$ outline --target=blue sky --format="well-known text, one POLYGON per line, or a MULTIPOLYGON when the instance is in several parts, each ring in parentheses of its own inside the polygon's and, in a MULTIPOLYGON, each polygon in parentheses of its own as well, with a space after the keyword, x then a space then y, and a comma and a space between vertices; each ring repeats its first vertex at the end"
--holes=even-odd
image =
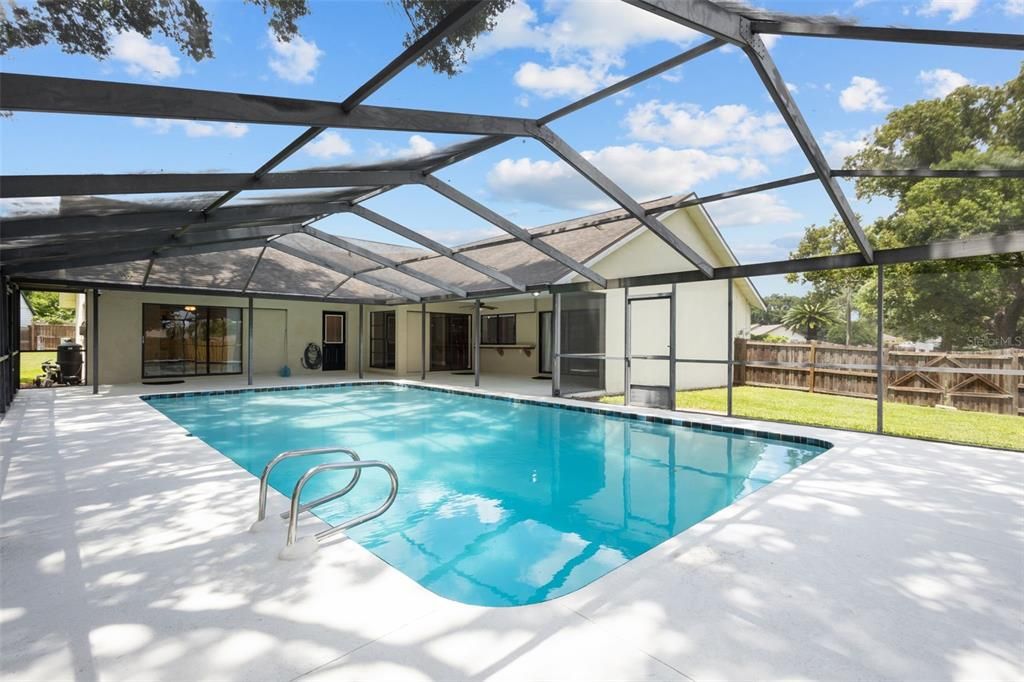
MULTIPOLYGON (((806 172, 809 167, 744 56, 734 49, 721 49, 553 124, 555 130, 640 200, 691 191, 707 194, 806 172)), ((386 2, 311 2, 311 14, 300 22, 301 39, 284 45, 271 38, 261 11, 237 1, 205 2, 212 20, 215 58, 197 63, 182 55, 165 36, 118 35, 113 56, 105 60, 63 54, 53 46, 15 51, 2 58, 4 71, 236 91, 340 101, 400 51, 407 24, 403 13, 386 2)), ((494 33, 481 39, 464 73, 453 79, 412 67, 370 98, 372 104, 537 117, 696 44, 706 38, 624 4, 597 0, 529 0, 507 10, 494 33)), ((770 50, 810 125, 835 165, 894 107, 941 94, 962 83, 995 84, 1009 80, 1020 68, 1019 52, 784 37, 770 42, 770 50)), ((251 171, 299 134, 300 128, 18 113, 0 121, 0 165, 4 174, 166 171, 251 171)), ((515 140, 440 172, 442 178, 527 227, 540 225, 610 207, 606 199, 533 141, 515 140)), ((712 204, 708 208, 742 263, 785 258, 807 225, 827 221, 834 212, 818 183, 712 204)), ((863 24, 1024 33, 1024 0, 860 0, 856 2, 770 2, 763 6, 783 12, 856 16, 863 24)), ((420 152, 462 139, 450 136, 338 130, 325 134, 281 168, 363 163, 420 152)), ((485 223, 422 188, 406 187, 369 201, 368 207, 453 245, 494 233, 485 223)), ((335 216, 318 224, 329 231, 363 238, 400 241, 352 216, 335 216)), ((888 211, 887 204, 858 202, 849 182, 846 195, 867 221, 888 211)), ((779 284, 764 282, 762 290, 778 290, 779 284)))

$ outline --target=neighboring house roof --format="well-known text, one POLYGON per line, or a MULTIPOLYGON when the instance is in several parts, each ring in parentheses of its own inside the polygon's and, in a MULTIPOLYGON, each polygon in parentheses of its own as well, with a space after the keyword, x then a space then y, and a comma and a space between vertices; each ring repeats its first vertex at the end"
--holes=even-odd
MULTIPOLYGON (((375 262, 300 232, 278 237, 278 242, 302 253, 337 266, 337 271, 273 249, 252 248, 186 256, 159 258, 154 261, 146 283, 151 286, 210 289, 211 293, 238 293, 249 279, 248 293, 294 294, 342 299, 351 297, 393 299, 392 293, 368 283, 340 275, 338 271, 368 271, 375 278, 428 298, 447 293, 414 277, 389 269, 378 269, 375 262)), ((585 263, 623 243, 624 238, 642 228, 640 222, 618 209, 533 228, 528 231, 576 260, 585 263)), ((458 246, 466 255, 529 285, 553 284, 573 271, 517 239, 503 235, 458 246)), ((345 238, 356 245, 393 260, 408 261, 406 269, 429 275, 480 295, 506 287, 457 262, 424 249, 374 241, 345 238)), ((42 272, 32 278, 87 282, 142 285, 149 261, 138 261, 42 272)), ((735 259, 708 217, 705 238, 725 255, 724 264, 735 264, 735 259)), ((644 203, 645 209, 671 205, 693 195, 679 195, 644 203)))
POLYGON ((794 340, 802 341, 806 339, 803 335, 780 323, 762 324, 751 326, 750 333, 750 337, 772 335, 785 337, 794 340))

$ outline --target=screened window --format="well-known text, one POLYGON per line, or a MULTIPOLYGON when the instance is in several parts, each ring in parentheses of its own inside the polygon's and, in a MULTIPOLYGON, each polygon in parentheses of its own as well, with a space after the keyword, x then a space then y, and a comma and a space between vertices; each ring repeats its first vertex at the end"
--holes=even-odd
POLYGON ((370 313, 370 366, 374 368, 395 369, 396 345, 396 315, 394 311, 378 311, 370 313))
POLYGON ((516 343, 516 314, 498 314, 496 315, 486 315, 481 317, 481 343, 487 345, 511 345, 516 343))
POLYGON ((229 374, 242 373, 242 308, 234 308, 165 304, 143 304, 143 378, 229 374))

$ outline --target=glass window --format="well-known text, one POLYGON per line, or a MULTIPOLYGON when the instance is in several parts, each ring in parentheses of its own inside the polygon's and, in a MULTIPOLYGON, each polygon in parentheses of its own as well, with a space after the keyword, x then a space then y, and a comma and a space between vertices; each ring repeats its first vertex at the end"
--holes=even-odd
POLYGON ((498 314, 481 316, 481 343, 487 345, 512 345, 516 343, 516 314, 498 314))
POLYGON ((143 304, 143 378, 221 374, 237 374, 242 372, 242 312, 240 308, 234 308, 165 304, 143 304))
POLYGON ((324 343, 344 343, 344 314, 324 314, 324 343))

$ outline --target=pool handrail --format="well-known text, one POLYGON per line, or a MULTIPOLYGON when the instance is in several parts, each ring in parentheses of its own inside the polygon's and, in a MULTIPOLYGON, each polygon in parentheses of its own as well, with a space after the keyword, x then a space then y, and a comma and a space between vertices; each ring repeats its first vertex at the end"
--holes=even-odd
MULTIPOLYGON (((260 478, 258 514, 257 523, 264 521, 266 514, 266 506, 269 483, 269 477, 272 471, 280 462, 291 458, 321 454, 338 453, 343 453, 347 455, 355 462, 360 462, 360 457, 356 452, 348 448, 336 447, 302 449, 282 452, 273 458, 265 467, 260 478)), ((312 501, 301 506, 296 513, 301 513, 313 507, 341 497, 351 491, 358 482, 362 469, 356 468, 352 478, 348 485, 338 491, 312 501)), ((281 518, 288 518, 289 514, 294 514, 294 511, 281 513, 281 518)))
POLYGON ((397 497, 399 484, 397 473, 390 464, 377 460, 357 460, 350 462, 327 463, 312 467, 298 480, 292 494, 286 547, 295 544, 297 532, 298 516, 302 511, 319 502, 315 501, 300 507, 299 502, 302 490, 308 481, 323 471, 352 469, 357 472, 353 479, 343 490, 320 499, 335 499, 351 490, 362 468, 381 468, 388 474, 390 481, 390 490, 387 498, 381 506, 374 510, 316 533, 314 537, 318 542, 338 533, 376 518, 386 512, 392 505, 397 497))

